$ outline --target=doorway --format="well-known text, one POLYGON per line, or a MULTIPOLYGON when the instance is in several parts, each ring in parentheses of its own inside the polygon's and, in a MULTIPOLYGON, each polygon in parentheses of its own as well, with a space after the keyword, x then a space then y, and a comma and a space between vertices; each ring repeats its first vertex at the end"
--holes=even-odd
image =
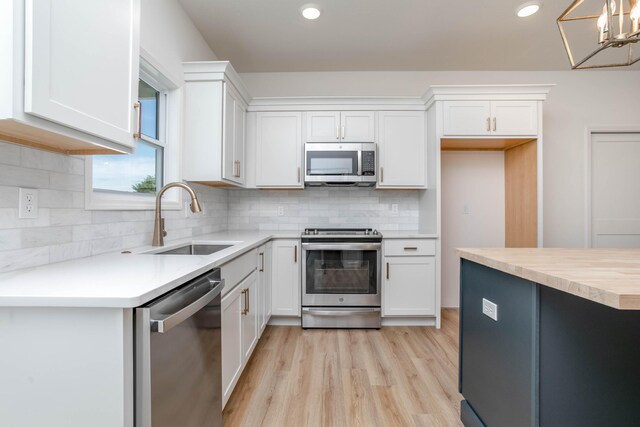
POLYGON ((589 247, 598 248, 640 248, 640 133, 595 133, 591 135, 589 149, 590 157, 587 181, 589 188, 587 195, 588 204, 587 211, 589 215, 587 237, 589 247))

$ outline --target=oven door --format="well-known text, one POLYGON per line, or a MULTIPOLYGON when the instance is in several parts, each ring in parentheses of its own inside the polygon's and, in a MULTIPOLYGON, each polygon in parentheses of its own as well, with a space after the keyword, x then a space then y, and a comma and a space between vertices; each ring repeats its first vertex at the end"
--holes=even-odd
POLYGON ((381 303, 380 283, 381 243, 302 243, 302 250, 304 265, 304 270, 302 280, 302 306, 360 306, 379 307, 381 303))

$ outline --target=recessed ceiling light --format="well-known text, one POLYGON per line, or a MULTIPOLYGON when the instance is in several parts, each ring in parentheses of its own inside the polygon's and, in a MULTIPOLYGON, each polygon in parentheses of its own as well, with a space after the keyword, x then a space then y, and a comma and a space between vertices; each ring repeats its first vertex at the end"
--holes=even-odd
POLYGON ((538 12, 542 4, 538 1, 529 1, 519 6, 516 10, 516 15, 522 18, 530 16, 538 12))
POLYGON ((308 6, 303 6, 301 13, 302 13, 303 17, 309 20, 313 20, 317 19, 320 15, 321 14, 320 10, 316 7, 315 6, 307 5, 308 6))

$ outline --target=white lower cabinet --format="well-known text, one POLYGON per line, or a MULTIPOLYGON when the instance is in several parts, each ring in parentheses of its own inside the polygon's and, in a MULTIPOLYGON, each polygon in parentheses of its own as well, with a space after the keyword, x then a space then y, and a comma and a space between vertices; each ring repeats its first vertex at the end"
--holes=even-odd
POLYGON ((270 242, 258 248, 259 258, 258 263, 258 273, 259 275, 258 284, 259 335, 263 332, 271 316, 272 308, 272 243, 270 242))
POLYGON ((223 297, 221 306, 222 314, 222 381, 223 407, 229 398, 242 371, 243 363, 242 334, 243 327, 241 311, 243 310, 244 298, 240 285, 223 297))
POLYGON ((248 361, 257 343, 259 336, 259 316, 260 308, 257 303, 258 299, 258 273, 254 272, 240 284, 242 301, 241 319, 242 329, 242 344, 243 366, 248 361))
POLYGON ((280 316, 301 316, 300 285, 301 268, 300 251, 300 239, 282 239, 273 241, 273 246, 272 253, 273 259, 272 266, 273 270, 272 279, 272 314, 280 316))
POLYGON ((403 241, 394 240, 385 243, 384 271, 383 280, 383 300, 382 307, 384 316, 403 316, 407 317, 422 316, 434 316, 436 312, 436 263, 435 256, 424 256, 423 253, 430 253, 432 241, 426 240, 403 241))

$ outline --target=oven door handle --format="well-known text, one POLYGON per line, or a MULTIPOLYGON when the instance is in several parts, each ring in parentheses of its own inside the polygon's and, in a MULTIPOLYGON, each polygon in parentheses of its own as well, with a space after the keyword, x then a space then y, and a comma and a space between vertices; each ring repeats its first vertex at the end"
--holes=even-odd
POLYGON ((302 308, 302 313, 317 316, 325 316, 329 317, 342 316, 351 316, 361 314, 372 314, 381 312, 380 308, 369 308, 347 309, 343 309, 337 308, 329 310, 316 309, 310 308, 302 308))
POLYGON ((354 251, 361 250, 380 250, 382 246, 381 243, 302 243, 302 249, 307 251, 312 250, 350 250, 354 251))

